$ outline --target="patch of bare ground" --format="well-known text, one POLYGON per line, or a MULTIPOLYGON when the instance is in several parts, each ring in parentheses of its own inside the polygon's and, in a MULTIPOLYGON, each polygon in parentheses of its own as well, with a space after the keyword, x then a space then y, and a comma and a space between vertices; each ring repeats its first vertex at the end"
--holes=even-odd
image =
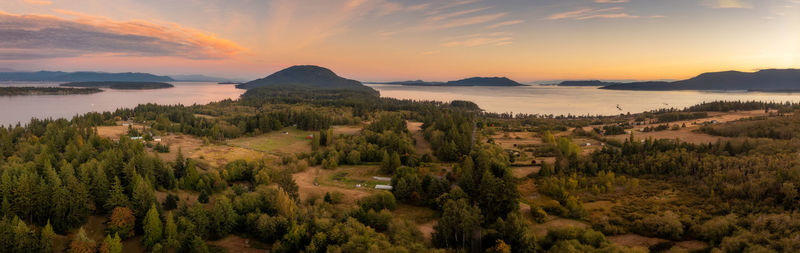
MULTIPOLYGON (((111 139, 118 139, 120 135, 128 134, 129 126, 125 125, 121 125, 124 123, 121 121, 117 121, 115 126, 97 126, 96 129, 99 136, 111 139)), ((143 125, 138 124, 134 124, 129 127, 131 127, 140 130, 144 130, 146 127, 143 125)))
POLYGON ((520 167, 514 166, 516 167, 511 167, 512 171, 512 175, 513 175, 517 178, 522 178, 527 176, 532 173, 538 173, 541 168, 540 166, 528 166, 520 167))
POLYGON ((438 224, 438 220, 433 220, 431 221, 423 224, 419 224, 417 227, 418 229, 423 235, 426 241, 426 243, 431 243, 432 235, 434 232, 434 227, 438 224))
POLYGON ((319 181, 326 177, 330 177, 334 172, 340 170, 325 170, 318 167, 308 167, 305 171, 293 174, 293 177, 299 188, 299 196, 302 201, 306 201, 311 196, 322 196, 327 192, 340 192, 344 194, 343 204, 347 204, 352 205, 356 204, 357 200, 370 194, 375 189, 357 188, 349 188, 332 186, 319 184, 319 181))
POLYGON ((635 248, 644 248, 646 249, 652 246, 660 243, 669 241, 665 239, 651 237, 647 237, 635 234, 626 234, 622 235, 612 236, 607 237, 608 240, 614 243, 624 246, 635 248))
POLYGON ((192 205, 197 202, 197 197, 198 199, 199 194, 183 190, 179 190, 175 191, 166 192, 158 191, 154 191, 154 194, 156 198, 159 203, 163 203, 168 195, 169 194, 177 195, 179 198, 179 202, 183 202, 187 204, 188 205, 192 205))
POLYGON ((692 241, 685 241, 677 242, 670 251, 671 252, 694 252, 703 250, 708 248, 709 244, 705 242, 694 240, 690 240, 692 241))
POLYGON ((162 137, 162 143, 170 145, 170 153, 157 154, 165 161, 173 161, 177 155, 179 150, 183 153, 184 157, 197 160, 204 164, 214 167, 223 166, 229 162, 240 159, 251 161, 263 158, 266 154, 258 151, 244 148, 224 145, 218 145, 212 144, 204 145, 203 140, 193 136, 182 134, 172 134, 162 137))
POLYGON ((270 251, 266 249, 269 246, 253 240, 234 235, 230 235, 222 239, 215 241, 210 241, 209 244, 222 248, 226 250, 226 252, 245 253, 265 253, 270 251))
POLYGON ((353 135, 357 134, 361 131, 362 127, 357 125, 347 125, 345 126, 339 125, 335 126, 330 127, 333 131, 335 135, 342 135, 340 134, 349 135, 353 135))
POLYGON ((423 123, 421 122, 417 122, 407 121, 407 128, 412 135, 415 140, 415 148, 417 153, 421 155, 424 154, 431 154, 432 152, 431 146, 429 142, 425 139, 421 127, 423 123))
POLYGON ((203 118, 208 119, 215 119, 218 117, 209 115, 201 114, 194 114, 195 117, 203 118))
POLYGON ((588 202, 583 204, 585 210, 589 211, 590 212, 595 212, 610 213, 612 208, 616 205, 614 202, 608 201, 602 200, 604 201, 600 201, 588 202))
POLYGON ((393 215, 397 218, 410 221, 417 225, 417 229, 423 234, 425 238, 427 243, 430 243, 431 236, 434 231, 433 227, 437 224, 438 220, 438 213, 430 208, 416 206, 404 204, 400 204, 393 212, 393 215))

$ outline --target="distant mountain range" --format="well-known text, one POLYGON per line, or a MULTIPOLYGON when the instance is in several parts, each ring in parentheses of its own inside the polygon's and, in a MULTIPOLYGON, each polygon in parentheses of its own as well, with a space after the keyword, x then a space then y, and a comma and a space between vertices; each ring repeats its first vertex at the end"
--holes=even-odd
POLYGON ((38 71, 36 72, 0 72, 0 81, 24 81, 47 82, 77 82, 100 81, 112 81, 135 82, 165 82, 176 81, 172 78, 167 76, 161 76, 145 73, 134 73, 130 72, 124 73, 86 72, 73 72, 51 71, 38 71))
POLYGON ((281 70, 263 78, 248 82, 236 85, 237 88, 244 89, 251 89, 261 87, 293 87, 323 89, 344 89, 368 91, 371 93, 378 93, 373 89, 363 85, 361 82, 341 77, 336 74, 332 71, 326 68, 312 65, 297 65, 281 70))
POLYGON ((525 86, 522 84, 512 80, 505 77, 473 77, 454 81, 442 82, 431 82, 419 80, 413 81, 385 82, 381 84, 399 85, 416 86, 525 86))
POLYGON ((701 74, 693 78, 685 80, 670 82, 657 81, 647 82, 619 83, 609 83, 600 89, 621 90, 640 90, 659 91, 682 90, 733 90, 766 91, 797 90, 800 89, 800 69, 768 69, 755 72, 742 72, 736 71, 714 72, 701 74))

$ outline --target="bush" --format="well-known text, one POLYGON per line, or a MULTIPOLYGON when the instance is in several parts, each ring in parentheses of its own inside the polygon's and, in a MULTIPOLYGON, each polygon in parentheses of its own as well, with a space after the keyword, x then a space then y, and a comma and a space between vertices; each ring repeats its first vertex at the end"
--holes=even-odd
POLYGON ((363 198, 359 200, 359 204, 362 209, 367 210, 373 209, 377 211, 385 209, 394 210, 397 205, 396 199, 392 193, 383 191, 363 198))
POLYGON ((344 194, 340 192, 327 192, 324 198, 324 201, 331 204, 337 204, 341 203, 344 197, 344 194))
POLYGON ((179 197, 176 195, 172 194, 168 194, 163 204, 163 208, 166 210, 172 210, 176 208, 177 208, 177 204, 179 200, 179 197))
POLYGON ((699 226, 698 230, 698 234, 704 239, 713 242, 719 242, 725 237, 730 235, 735 229, 735 224, 736 216, 732 214, 731 215, 720 217, 715 217, 699 226))
POLYGON ((540 224, 545 222, 547 218, 547 212, 543 209, 541 207, 537 206, 533 205, 535 206, 531 206, 531 214, 534 219, 535 222, 540 223, 540 224))
POLYGON ((675 240, 681 239, 684 232, 683 226, 677 214, 670 211, 667 211, 660 215, 650 215, 639 221, 639 233, 644 235, 665 238, 675 240))

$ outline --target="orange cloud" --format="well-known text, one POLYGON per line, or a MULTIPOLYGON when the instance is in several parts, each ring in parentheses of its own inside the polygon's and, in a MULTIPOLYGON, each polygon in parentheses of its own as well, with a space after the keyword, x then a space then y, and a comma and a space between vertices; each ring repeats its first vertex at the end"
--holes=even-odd
POLYGON ((117 21, 102 17, 91 16, 64 10, 55 10, 59 13, 75 17, 71 20, 48 15, 17 15, 0 12, 0 37, 6 38, 0 44, 0 59, 49 58, 77 56, 92 54, 103 54, 127 56, 171 56, 194 59, 213 59, 230 58, 244 51, 244 49, 232 41, 220 38, 212 34, 174 24, 158 24, 145 21, 117 21))
POLYGON ((52 1, 46 0, 24 0, 22 1, 29 4, 38 5, 43 5, 41 6, 51 5, 52 3, 52 1))

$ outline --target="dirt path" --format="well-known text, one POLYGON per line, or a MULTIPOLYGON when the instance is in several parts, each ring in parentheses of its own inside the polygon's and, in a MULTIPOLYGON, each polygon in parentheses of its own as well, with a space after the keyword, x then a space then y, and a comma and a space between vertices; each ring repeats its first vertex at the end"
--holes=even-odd
POLYGON ((422 155, 423 154, 431 154, 432 152, 431 146, 429 142, 424 138, 423 133, 421 127, 423 123, 421 122, 417 122, 407 121, 407 127, 409 131, 412 135, 416 142, 415 148, 418 154, 422 155))

